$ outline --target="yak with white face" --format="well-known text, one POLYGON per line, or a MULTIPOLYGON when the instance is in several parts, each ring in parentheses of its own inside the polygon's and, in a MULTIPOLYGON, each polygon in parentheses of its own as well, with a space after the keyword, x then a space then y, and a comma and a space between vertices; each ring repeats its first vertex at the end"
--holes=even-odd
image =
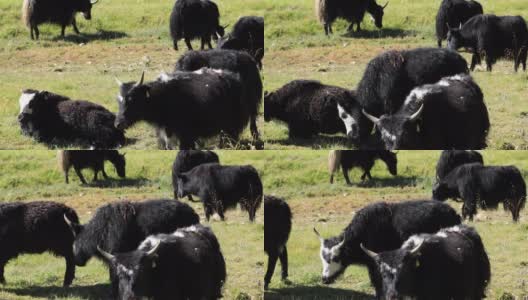
POLYGON ((469 75, 460 74, 454 76, 443 78, 435 84, 429 84, 418 87, 412 90, 399 110, 392 114, 385 114, 378 118, 363 110, 363 114, 375 124, 381 133, 381 138, 387 150, 399 149, 483 149, 486 145, 486 138, 490 127, 487 109, 480 88, 469 75))
POLYGON ((453 227, 442 229, 434 234, 421 234, 412 236, 398 249, 377 253, 360 244, 362 249, 376 266, 375 270, 382 283, 381 293, 377 293, 378 299, 402 299, 406 297, 412 297, 418 299, 448 299, 485 299, 485 291, 490 279, 490 263, 480 237, 474 229, 465 225, 458 225, 453 227))
POLYGON ((323 268, 322 273, 322 282, 326 284, 332 283, 343 273, 349 265, 356 264, 363 265, 368 267, 371 280, 377 292, 381 293, 381 283, 376 276, 376 267, 368 257, 361 249, 360 244, 366 245, 371 249, 382 251, 399 248, 406 239, 417 233, 429 233, 436 232, 441 228, 460 224, 461 218, 449 205, 437 205, 435 201, 425 200, 416 200, 399 203, 391 203, 379 202, 364 207, 355 214, 351 222, 340 235, 325 239, 313 228, 321 243, 320 256, 323 268))

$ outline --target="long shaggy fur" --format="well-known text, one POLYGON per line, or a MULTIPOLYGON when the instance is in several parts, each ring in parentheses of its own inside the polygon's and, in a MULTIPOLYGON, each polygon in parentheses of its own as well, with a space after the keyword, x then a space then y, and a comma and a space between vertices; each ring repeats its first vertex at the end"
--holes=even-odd
POLYGON ((327 0, 315 0, 315 10, 316 16, 318 20, 322 25, 323 23, 324 25, 326 17, 325 19, 326 6, 327 0))
POLYGON ((439 48, 441 46, 441 42, 446 39, 448 31, 448 26, 452 28, 457 28, 462 24, 463 24, 472 17, 479 14, 483 14, 483 9, 481 4, 472 0, 443 0, 438 11, 436 18, 436 34, 439 48))
POLYGON ((482 155, 479 152, 470 150, 469 151, 463 150, 444 150, 441 155, 437 163, 436 170, 436 177, 438 181, 442 179, 449 174, 452 170, 461 165, 469 163, 479 163, 484 164, 482 155))
POLYGON ((32 8, 31 1, 33 0, 25 0, 23 1, 22 10, 22 21, 29 29, 30 25, 30 16, 32 13, 32 8))
POLYGON ((63 174, 67 173, 71 165, 70 160, 70 155, 69 151, 63 150, 59 150, 57 153, 57 159, 59 170, 62 171, 63 174))
MULTIPOLYGON (((329 152, 328 159, 328 170, 331 176, 332 179, 333 177, 335 172, 339 170, 341 162, 341 153, 343 153, 339 150, 332 150, 329 152)), ((333 181, 331 178, 331 182, 333 181)))

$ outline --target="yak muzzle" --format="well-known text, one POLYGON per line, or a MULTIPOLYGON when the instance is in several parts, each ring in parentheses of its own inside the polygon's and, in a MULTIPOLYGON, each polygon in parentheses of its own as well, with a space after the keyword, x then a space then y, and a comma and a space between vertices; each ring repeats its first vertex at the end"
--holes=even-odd
POLYGON ((89 11, 87 12, 82 12, 83 17, 87 20, 91 20, 91 12, 89 11))

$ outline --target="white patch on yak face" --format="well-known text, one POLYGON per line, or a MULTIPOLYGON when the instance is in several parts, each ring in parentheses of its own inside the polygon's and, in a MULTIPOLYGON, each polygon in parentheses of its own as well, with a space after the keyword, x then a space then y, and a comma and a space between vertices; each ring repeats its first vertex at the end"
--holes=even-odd
MULTIPOLYGON (((22 93, 22 94, 19 99, 20 113, 22 113, 26 107, 34 98, 36 94, 37 93, 22 93)), ((28 109, 27 112, 30 113, 32 112, 28 109)))
POLYGON ((138 250, 140 250, 151 249, 153 245, 155 245, 161 242, 161 241, 162 240, 155 236, 149 236, 142 242, 138 248, 138 250))
POLYGON ((383 128, 380 129, 382 136, 385 138, 383 139, 388 139, 393 142, 397 141, 396 140, 396 136, 385 129, 383 128))
POLYGON ((121 264, 118 264, 118 268, 117 266, 119 272, 127 274, 130 277, 132 277, 134 273, 134 271, 130 269, 129 269, 121 264))
POLYGON ((322 262, 323 268, 323 278, 330 278, 343 269, 344 266, 338 261, 336 259, 340 253, 340 249, 339 244, 329 249, 325 247, 323 242, 320 251, 320 257, 322 262))
POLYGON ((392 274, 392 275, 396 275, 397 271, 396 268, 391 267, 391 266, 384 262, 381 262, 380 266, 382 270, 383 270, 392 274))
POLYGON ((352 116, 347 113, 341 105, 337 104, 338 114, 339 118, 343 121, 346 128, 346 130, 347 134, 351 132, 352 130, 353 125, 357 123, 357 122, 352 116))
POLYGON ((171 76, 164 72, 159 75, 158 80, 162 81, 163 82, 167 82, 171 80, 172 78, 171 76))

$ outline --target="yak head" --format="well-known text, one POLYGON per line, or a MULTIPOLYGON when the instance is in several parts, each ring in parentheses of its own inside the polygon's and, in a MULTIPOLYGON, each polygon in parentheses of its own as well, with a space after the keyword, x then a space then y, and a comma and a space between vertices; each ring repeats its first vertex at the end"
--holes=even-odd
POLYGON ((337 110, 338 116, 342 121, 345 125, 347 137, 351 140, 357 142, 360 138, 360 124, 364 118, 361 113, 361 109, 359 105, 355 101, 351 101, 348 99, 344 100, 339 98, 337 101, 337 110))
POLYGON ((38 106, 39 91, 30 89, 24 89, 19 99, 19 103, 20 109, 18 117, 18 120, 22 126, 23 125, 29 122, 34 109, 38 106))
POLYGON ((276 118, 280 118, 280 113, 282 109, 281 109, 279 104, 275 99, 275 92, 271 92, 265 91, 264 96, 264 118, 265 122, 268 122, 276 118))
POLYGON ((462 24, 460 24, 459 28, 452 28, 447 24, 448 29, 447 38, 447 48, 454 51, 464 46, 463 43, 463 38, 461 34, 462 24))
POLYGON ((123 83, 116 78, 118 84, 120 89, 120 92, 117 97, 117 101, 119 106, 119 110, 115 120, 115 127, 120 130, 124 130, 141 120, 148 106, 150 97, 150 87, 143 84, 144 80, 144 71, 139 82, 131 82, 123 83))
POLYGON ((217 40, 223 38, 225 34, 225 30, 229 25, 224 26, 218 25, 216 29, 216 31, 212 36, 214 40, 217 40))
POLYGON ((387 151, 381 151, 380 153, 380 157, 385 163, 389 171, 393 176, 397 176, 397 155, 395 152, 387 151))
POLYGON ((362 110, 363 114, 376 125, 381 134, 381 138, 387 150, 410 148, 416 147, 419 134, 419 125, 418 121, 423 109, 423 104, 416 112, 411 115, 398 113, 390 115, 389 114, 383 115, 379 118, 376 117, 369 114, 364 110, 362 110))
POLYGON ((382 285, 381 295, 381 299, 393 300, 394 299, 400 299, 404 296, 410 296, 408 294, 417 281, 417 271, 420 267, 420 259, 421 255, 420 250, 423 244, 423 238, 412 237, 399 249, 380 253, 376 253, 368 249, 361 244, 360 247, 375 264, 377 267, 377 271, 380 276, 382 285))
POLYGON ((116 150, 111 150, 113 151, 108 151, 106 155, 109 160, 111 161, 114 166, 119 177, 124 178, 126 177, 126 166, 125 153, 121 154, 116 150))
POLYGON ((432 192, 432 196, 433 200, 444 201, 450 197, 450 191, 448 186, 445 182, 439 181, 433 187, 432 192))
POLYGON ((151 295, 154 277, 154 273, 156 272, 158 256, 156 253, 161 243, 158 239, 155 244, 146 249, 139 249, 131 252, 112 254, 103 250, 97 245, 97 249, 102 259, 116 271, 118 282, 119 299, 125 300, 136 299, 151 295))
POLYGON ((87 241, 83 235, 85 231, 84 226, 75 222, 70 220, 65 214, 64 219, 66 223, 69 227, 75 239, 73 245, 74 262, 78 266, 85 266, 88 261, 92 255, 88 249, 91 241, 87 241))
POLYGON ((86 20, 91 20, 91 12, 92 6, 98 2, 98 0, 73 0, 77 2, 77 6, 76 10, 82 13, 82 14, 86 20))
POLYGON ((314 228, 313 230, 319 239, 321 244, 320 251, 320 257, 322 264, 323 268, 322 273, 322 282, 325 284, 330 284, 334 282, 346 269, 347 265, 344 261, 342 250, 345 243, 344 237, 336 237, 328 239, 322 238, 318 231, 314 228))
POLYGON ((191 194, 192 193, 191 188, 192 182, 191 184, 192 178, 188 173, 182 173, 177 175, 178 196, 178 198, 182 198, 191 194))
POLYGON ((374 19, 375 25, 378 29, 383 27, 383 23, 382 22, 384 14, 384 9, 388 6, 388 2, 383 6, 381 6, 375 3, 375 1, 372 1, 372 5, 370 6, 368 10, 374 19))

